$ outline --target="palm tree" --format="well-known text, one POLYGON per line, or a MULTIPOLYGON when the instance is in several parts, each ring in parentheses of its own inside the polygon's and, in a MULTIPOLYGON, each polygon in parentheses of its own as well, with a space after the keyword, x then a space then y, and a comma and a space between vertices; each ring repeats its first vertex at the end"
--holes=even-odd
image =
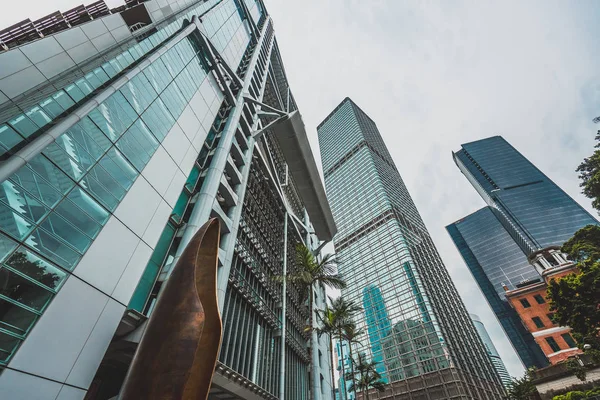
POLYGON ((361 342, 357 339, 363 335, 364 331, 357 328, 355 323, 352 321, 345 325, 343 331, 342 335, 344 340, 348 342, 349 349, 351 362, 351 373, 354 392, 356 397, 356 386, 355 377, 354 362, 355 364, 352 346, 354 344, 361 342))
POLYGON ((371 361, 369 362, 365 360, 363 355, 359 353, 358 356, 358 362, 356 366, 356 369, 359 376, 355 385, 353 382, 353 389, 356 391, 355 387, 363 392, 363 399, 369 400, 369 389, 373 388, 381 392, 385 390, 385 383, 381 380, 381 376, 376 369, 378 362, 371 361))
MULTIPOLYGON (((295 250, 296 271, 286 276, 280 276, 274 277, 277 281, 281 281, 285 280, 290 283, 296 284, 299 290, 300 298, 300 303, 304 303, 308 298, 310 317, 308 331, 314 330, 314 288, 318 285, 323 284, 338 289, 342 289, 346 287, 346 282, 337 274, 337 265, 333 254, 327 254, 318 259, 312 251, 302 243, 297 243, 295 250)), ((311 342, 311 350, 313 345, 311 342)))
MULTIPOLYGON (((342 344, 345 339, 344 334, 348 329, 356 328, 352 319, 356 313, 363 309, 351 301, 347 301, 341 297, 337 297, 334 301, 330 296, 329 301, 331 307, 326 305, 324 310, 317 310, 317 315, 322 325, 313 329, 319 334, 325 333, 329 335, 329 345, 331 353, 331 383, 332 387, 335 380, 333 370, 333 338, 336 337, 342 344)), ((342 351, 341 372, 341 376, 345 377, 343 352, 342 351)), ((347 388, 344 384, 344 396, 340 391, 340 396, 348 398, 347 388)), ((353 361, 352 356, 350 356, 351 362, 351 366, 353 361)), ((352 354, 352 347, 350 347, 350 354, 352 354)))
POLYGON ((319 326, 314 328, 317 333, 319 337, 324 334, 326 334, 329 336, 329 340, 331 363, 331 385, 333 398, 335 399, 335 394, 334 383, 335 379, 334 372, 333 341, 333 336, 337 333, 336 320, 336 316, 333 310, 327 305, 321 310, 316 310, 318 322, 320 322, 319 326))

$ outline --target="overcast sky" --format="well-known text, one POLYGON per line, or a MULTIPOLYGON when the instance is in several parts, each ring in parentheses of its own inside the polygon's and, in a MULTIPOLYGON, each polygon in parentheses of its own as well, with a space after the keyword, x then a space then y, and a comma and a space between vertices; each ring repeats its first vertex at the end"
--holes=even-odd
MULTIPOLYGON (((484 203, 453 163, 450 153, 463 143, 500 134, 593 214, 589 201, 581 195, 575 168, 592 150, 596 128, 590 119, 600 114, 600 63, 597 44, 600 3, 592 1, 482 1, 314 0, 265 0, 274 22, 289 81, 310 135, 318 162, 316 126, 344 97, 349 96, 376 122, 402 176, 469 310, 481 316, 512 375, 522 375, 522 367, 444 228, 448 224, 482 207, 484 203)), ((64 10, 79 4, 82 0, 21 0, 6 2, 0 15, 0 26, 5 27, 28 17, 38 18, 58 9, 64 10)), ((110 5, 120 4, 120 0, 109 0, 110 5)))
POLYGON ((485 205, 452 161, 451 152, 464 143, 494 135, 502 135, 560 186, 595 215, 588 200, 581 195, 575 170, 580 161, 592 151, 596 129, 591 119, 600 113, 600 67, 597 20, 600 15, 599 3, 588 2, 516 1, 484 2, 370 0, 265 0, 272 16, 290 84, 316 149, 316 126, 344 97, 349 96, 375 121, 457 287, 470 312, 480 315, 512 375, 521 375, 524 369, 443 227, 485 205))

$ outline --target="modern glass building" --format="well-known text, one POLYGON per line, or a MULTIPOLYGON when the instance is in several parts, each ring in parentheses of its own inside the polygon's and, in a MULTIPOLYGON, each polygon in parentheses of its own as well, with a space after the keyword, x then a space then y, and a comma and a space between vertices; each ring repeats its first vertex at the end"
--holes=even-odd
POLYGON ((547 360, 531 336, 524 328, 515 312, 508 304, 504 295, 505 290, 514 289, 527 282, 539 280, 540 276, 529 263, 527 258, 532 252, 553 246, 560 246, 579 229, 589 224, 598 224, 595 219, 505 140, 500 135, 462 145, 462 149, 452 154, 457 166, 486 202, 488 206, 446 227, 450 235, 519 356, 526 367, 547 365, 547 360))
POLYGON ((508 302, 505 296, 504 285, 517 285, 521 282, 529 282, 540 278, 539 274, 529 263, 526 255, 509 234, 490 207, 485 207, 446 227, 447 230, 462 256, 515 350, 526 367, 542 367, 547 365, 547 360, 531 334, 523 325, 518 315, 508 302))
MULTIPOLYGON (((211 217, 221 220, 218 289, 224 332, 210 398, 275 399, 332 398, 327 341, 316 339, 309 353, 309 334, 304 332, 309 308, 299 302, 298 287, 274 282, 270 277, 296 271, 294 245, 300 241, 315 249, 321 240, 331 240, 335 227, 287 79, 271 20, 261 0, 133 0, 112 11, 101 1, 33 21, 27 20, 0 32, 0 322, 0 397, 13 400, 40 400, 109 399, 117 396, 147 320, 175 262, 195 232, 211 217), (277 126, 255 133, 273 120, 273 109, 283 119, 295 122, 294 135, 275 135, 277 126)), ((325 291, 318 287, 316 301, 318 308, 324 304, 325 291)))
POLYGON ((474 314, 470 314, 472 320, 479 335, 483 342, 495 368, 498 373, 505 388, 509 388, 512 384, 512 380, 495 346, 486 329, 484 324, 478 316, 474 314))
POLYGON ((354 354, 364 352, 371 360, 380 361, 387 384, 385 392, 378 394, 381 398, 445 399, 500 399, 503 391, 500 380, 417 210, 384 143, 375 123, 351 99, 347 98, 317 127, 327 194, 338 230, 334 240, 340 271, 349 285, 341 295, 365 308, 356 322, 366 333, 361 345, 357 345, 354 354))

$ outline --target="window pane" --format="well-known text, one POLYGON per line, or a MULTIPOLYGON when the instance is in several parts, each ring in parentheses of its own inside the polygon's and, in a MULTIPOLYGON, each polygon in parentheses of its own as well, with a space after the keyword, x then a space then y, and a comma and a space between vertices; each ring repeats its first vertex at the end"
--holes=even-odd
POLYGON ((164 62, 172 76, 173 77, 177 76, 180 71, 184 68, 184 63, 180 56, 175 47, 170 48, 165 54, 161 56, 161 60, 164 62))
POLYGON ((180 90, 173 81, 163 92, 160 97, 166 105, 169 110, 176 120, 181 114, 187 103, 180 90))
POLYGON ((27 117, 23 113, 15 118, 9 121, 11 126, 18 132, 26 138, 36 132, 39 128, 27 117))
POLYGON ((173 78, 161 59, 158 59, 150 65, 143 70, 143 72, 146 77, 158 94, 164 90, 164 89, 173 78))
POLYGON ((119 91, 107 99, 95 109, 90 112, 89 116, 94 123, 102 130, 111 141, 115 142, 132 123, 137 118, 137 114, 119 91))
POLYGON ((0 262, 4 261, 9 254, 16 248, 18 244, 14 241, 8 237, 2 234, 0 234, 0 262))
POLYGON ((54 188, 44 179, 27 167, 23 167, 9 178, 10 181, 21 186, 28 192, 43 202, 47 206, 51 208, 62 198, 62 194, 54 188))
POLYGON ((578 346, 570 334, 566 333, 568 334, 563 334, 561 335, 569 347, 570 348, 574 348, 578 346))
POLYGON ((0 362, 6 363, 21 341, 15 337, 14 337, 0 331, 0 362))
POLYGON ((40 128, 51 122, 51 118, 45 113, 41 107, 37 106, 35 106, 26 112, 26 115, 40 128))
POLYGON ((128 130, 116 144, 119 149, 137 169, 139 172, 143 169, 155 151, 159 144, 155 137, 150 132, 142 120, 137 120, 128 130))
POLYGON ((73 100, 66 94, 66 92, 61 90, 52 96, 55 101, 65 110, 69 109, 71 107, 75 104, 73 100))
POLYGON ((85 96, 84 92, 76 85, 72 84, 68 86, 65 89, 68 94, 73 100, 76 103, 82 100, 85 96))
POLYGON ((67 192, 76 184, 69 177, 42 155, 38 155, 29 161, 28 166, 41 176, 55 188, 59 190, 62 194, 67 192))
POLYGON ((64 112, 64 108, 51 97, 41 102, 40 105, 46 114, 53 118, 53 119, 57 117, 64 112))
POLYGON ((73 137, 87 150, 90 155, 97 159, 113 144, 108 138, 92 121, 89 117, 86 117, 69 130, 75 135, 73 137))
POLYGON ((76 227, 71 224, 57 213, 52 213, 39 225, 48 232, 54 235, 70 245, 82 254, 87 250, 92 241, 89 237, 85 235, 76 227))
POLYGON ((121 153, 114 148, 111 148, 101 160, 100 158, 99 164, 109 172, 115 180, 116 180, 126 189, 130 188, 138 174, 121 153))
POLYGON ((96 200, 104 206, 111 211, 115 209, 119 202, 119 201, 104 185, 100 183, 95 175, 96 171, 92 170, 80 183, 82 187, 86 189, 89 193, 93 195, 96 200))
POLYGON ((41 228, 37 228, 26 240, 25 243, 36 251, 52 261, 65 268, 70 270, 74 267, 81 256, 69 246, 55 236, 41 228))
POLYGON ((534 297, 537 303, 540 304, 544 304, 545 302, 544 298, 540 295, 538 294, 537 293, 534 297))
POLYGON ((24 335, 36 320, 37 315, 5 300, 0 297, 0 327, 20 335, 24 335))
POLYGON ((66 278, 66 273, 38 256, 25 247, 22 246, 14 253, 6 263, 9 266, 23 274, 24 274, 32 278, 51 289, 57 291, 66 278))
POLYGON ((110 215, 109 213, 80 188, 76 187, 73 191, 69 193, 68 198, 70 200, 80 208, 95 221, 102 226, 106 222, 110 215))
POLYGON ((84 212, 72 202, 66 199, 59 204, 55 210, 55 212, 61 216, 71 224, 76 227, 91 238, 95 238, 102 227, 90 216, 84 212))
POLYGON ((34 222, 41 220, 49 211, 42 203, 33 197, 21 188, 10 181, 4 181, 0 187, 0 200, 5 206, 7 205, 11 207, 13 211, 34 222))
POLYGON ((0 146, 4 147, 6 150, 10 150, 11 148, 15 146, 22 141, 23 141, 23 137, 18 134, 14 129, 7 125, 0 125, 0 146))
POLYGON ((92 167, 93 161, 89 156, 81 158, 84 162, 84 164, 78 162, 67 155, 63 149, 59 147, 56 143, 52 143, 41 153, 52 161, 64 172, 76 181, 80 180, 88 169, 92 167))
MULTIPOLYGON (((68 131, 67 133, 58 138, 55 143, 73 160, 79 165, 83 167, 86 172, 97 159, 98 158, 93 157, 87 150, 76 141, 72 139, 71 135, 68 131)), ((49 157, 57 164, 59 163, 53 158, 49 157)), ((60 154, 67 158, 67 156, 65 153, 60 154)))
POLYGON ((140 114, 147 108, 158 95, 144 74, 139 74, 120 89, 121 92, 137 112, 140 114))
POLYGON ((160 143, 164 139, 171 128, 174 125, 175 121, 163 102, 159 98, 142 114, 142 119, 160 143))
POLYGON ((560 350, 560 348, 553 337, 548 337, 544 339, 546 340, 546 341, 550 346, 553 351, 556 352, 560 350))
POLYGON ((42 311, 52 296, 51 292, 13 272, 5 268, 1 268, 0 271, 0 294, 38 311, 42 311))
POLYGON ((4 232, 18 240, 22 239, 34 228, 35 224, 31 221, 26 219, 20 214, 10 208, 3 203, 0 203, 0 212, 3 218, 2 223, 0 226, 0 229, 4 232))
POLYGON ((91 94, 94 88, 85 78, 78 79, 75 83, 85 96, 91 94))

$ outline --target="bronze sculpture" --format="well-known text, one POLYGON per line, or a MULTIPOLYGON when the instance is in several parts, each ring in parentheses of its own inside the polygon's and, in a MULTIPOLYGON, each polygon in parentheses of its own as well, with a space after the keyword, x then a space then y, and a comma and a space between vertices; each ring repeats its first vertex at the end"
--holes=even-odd
POLYGON ((120 400, 180 400, 203 400, 207 399, 221 341, 222 325, 217 302, 217 273, 220 226, 219 220, 211 219, 196 233, 184 251, 173 270, 149 320, 146 331, 140 343, 121 392, 120 400))

